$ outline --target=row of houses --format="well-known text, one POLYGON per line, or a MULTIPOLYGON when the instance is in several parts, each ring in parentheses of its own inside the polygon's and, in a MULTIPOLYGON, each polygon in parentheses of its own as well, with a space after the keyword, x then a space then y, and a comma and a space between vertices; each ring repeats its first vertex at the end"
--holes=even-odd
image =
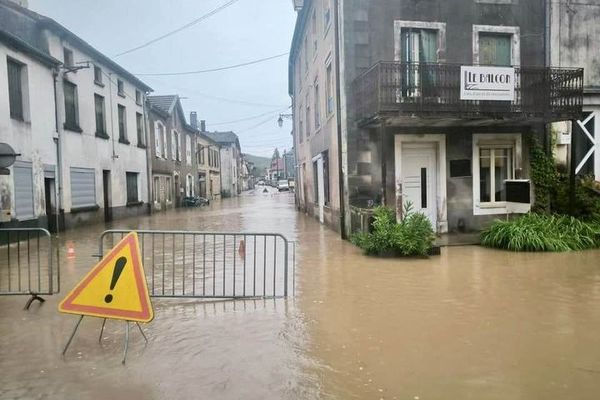
POLYGON ((198 126, 197 114, 192 112, 188 123, 178 96, 149 96, 153 89, 54 20, 31 11, 21 2, 0 0, 0 142, 10 145, 18 155, 15 162, 0 178, 0 222, 5 226, 23 225, 48 227, 54 231, 58 225, 66 228, 87 223, 140 215, 182 205, 185 197, 201 196, 211 199, 240 194, 244 173, 239 140, 233 132, 207 132, 204 121, 198 126))
MULTIPOLYGON (((600 0, 581 2, 566 0, 375 0, 293 0, 297 18, 289 62, 289 91, 293 104, 293 134, 298 174, 297 207, 346 236, 361 226, 365 210, 382 203, 396 209, 399 218, 407 201, 427 215, 438 233, 480 229, 496 217, 528 211, 535 196, 530 185, 529 146, 534 138, 549 151, 555 137, 577 139, 571 163, 578 174, 593 174, 600 181, 600 53, 596 44, 600 37, 600 0), (517 205, 506 184, 523 192, 517 205)), ((568 140, 560 140, 557 154, 571 154, 568 140)))

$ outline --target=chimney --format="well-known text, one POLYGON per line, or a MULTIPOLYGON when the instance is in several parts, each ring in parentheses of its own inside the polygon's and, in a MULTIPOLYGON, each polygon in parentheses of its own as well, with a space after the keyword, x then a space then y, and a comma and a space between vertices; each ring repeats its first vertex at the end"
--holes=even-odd
POLYGON ((200 131, 202 132, 206 132, 206 122, 205 120, 201 120, 200 123, 200 131))
POLYGON ((193 127, 191 128, 197 129, 198 127, 197 113, 195 111, 191 111, 193 112, 190 112, 190 125, 193 127))

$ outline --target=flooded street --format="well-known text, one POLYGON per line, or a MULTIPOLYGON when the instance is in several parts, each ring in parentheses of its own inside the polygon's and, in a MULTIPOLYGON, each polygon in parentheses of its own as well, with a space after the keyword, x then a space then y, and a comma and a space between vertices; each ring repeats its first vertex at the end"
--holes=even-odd
POLYGON ((443 248, 441 257, 404 260, 367 258, 333 232, 294 210, 294 195, 254 192, 203 208, 178 210, 143 218, 120 221, 110 226, 92 226, 67 232, 61 239, 61 293, 23 312, 24 297, 0 297, 0 398, 5 399, 501 399, 598 399, 600 387, 600 251, 557 254, 515 254, 472 246, 443 248), (97 342, 102 319, 85 318, 65 358, 60 353, 77 317, 57 313, 57 303, 95 263, 100 233, 106 228, 166 229, 241 232, 277 232, 297 243, 296 258, 295 297, 271 300, 205 301, 154 298, 155 320, 144 328, 150 340, 146 346, 138 331, 133 329, 126 366, 121 366, 124 322, 108 321, 101 345, 97 342), (66 259, 66 242, 75 241, 75 259, 66 259))

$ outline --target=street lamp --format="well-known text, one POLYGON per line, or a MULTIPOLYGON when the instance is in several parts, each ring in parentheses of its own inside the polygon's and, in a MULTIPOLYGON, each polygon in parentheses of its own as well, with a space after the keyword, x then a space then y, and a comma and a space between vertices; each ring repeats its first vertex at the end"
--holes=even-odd
POLYGON ((279 117, 277 121, 279 127, 282 128, 283 126, 284 118, 287 119, 291 119, 293 118, 293 114, 279 114, 279 117))

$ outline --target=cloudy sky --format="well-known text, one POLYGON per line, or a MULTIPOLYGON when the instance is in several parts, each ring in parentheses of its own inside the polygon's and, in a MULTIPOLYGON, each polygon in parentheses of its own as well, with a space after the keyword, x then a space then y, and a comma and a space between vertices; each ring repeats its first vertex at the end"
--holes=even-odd
MULTIPOLYGON (((196 71, 224 67, 278 55, 289 51, 295 18, 291 0, 34 0, 29 0, 29 8, 56 20, 134 74, 166 73, 196 71), (115 55, 143 44, 193 21, 224 5, 228 5, 220 11, 190 27, 141 49, 119 56, 115 55)), ((292 146, 291 121, 286 120, 282 129, 277 126, 279 112, 289 113, 290 98, 287 93, 287 55, 264 62, 235 69, 206 73, 172 76, 138 76, 155 90, 155 94, 180 94, 185 112, 197 111, 200 119, 206 119, 208 130, 233 130, 239 135, 243 152, 270 157, 275 147, 288 149, 292 146)))

